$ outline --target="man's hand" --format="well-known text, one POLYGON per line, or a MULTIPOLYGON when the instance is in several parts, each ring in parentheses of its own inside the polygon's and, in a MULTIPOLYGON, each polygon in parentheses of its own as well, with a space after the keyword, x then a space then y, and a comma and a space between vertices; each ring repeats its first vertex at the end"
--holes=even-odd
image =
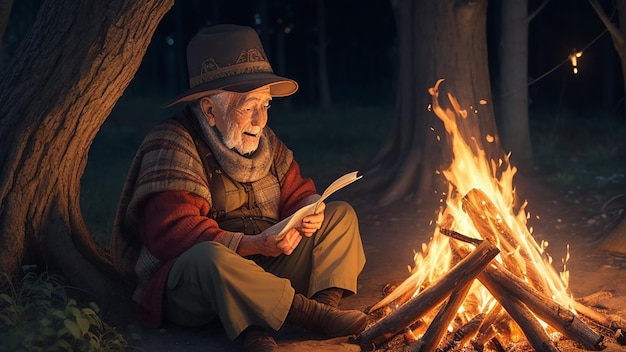
POLYGON ((319 204, 316 214, 308 215, 303 219, 301 225, 297 229, 301 234, 307 237, 311 237, 317 230, 319 230, 324 219, 325 202, 319 204))
POLYGON ((325 203, 322 202, 318 207, 316 214, 309 215, 303 219, 301 225, 295 228, 288 230, 282 239, 278 240, 276 235, 270 235, 263 233, 256 235, 244 235, 236 251, 242 256, 246 256, 259 254, 261 255, 275 257, 282 254, 289 255, 293 252, 300 242, 303 236, 311 237, 321 226, 324 216, 325 203))
POLYGON ((255 255, 258 254, 266 256, 275 257, 281 255, 281 254, 290 255, 300 242, 302 238, 302 236, 298 230, 293 228, 288 231, 280 241, 276 235, 270 235, 263 233, 256 235, 244 235, 237 249, 237 253, 243 256, 255 255))

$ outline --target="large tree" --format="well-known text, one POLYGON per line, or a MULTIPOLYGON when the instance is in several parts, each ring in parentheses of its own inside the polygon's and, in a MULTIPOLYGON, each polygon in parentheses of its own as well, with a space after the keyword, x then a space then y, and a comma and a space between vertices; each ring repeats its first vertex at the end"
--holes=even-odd
POLYGON ((530 137, 528 95, 528 29, 530 21, 546 6, 549 0, 543 1, 538 8, 529 15, 528 10, 528 0, 501 1, 500 22, 499 26, 501 35, 499 42, 500 84, 499 91, 498 112, 499 130, 504 147, 512 153, 512 160, 518 166, 526 168, 531 166, 533 159, 533 151, 530 137))
MULTIPOLYGON (((613 18, 606 13, 599 0, 589 0, 590 4, 610 34, 613 44, 619 56, 622 70, 622 77, 624 87, 626 91, 626 0, 615 0, 611 2, 613 7, 612 14, 617 13, 617 23, 613 23, 613 18)), ((626 92, 625 95, 622 99, 622 104, 623 110, 626 110, 626 92)))
POLYGON ((13 0, 7 0, 5 1, 0 1, 0 52, 2 51, 4 43, 3 40, 6 28, 7 27, 11 11, 13 0))
MULTIPOLYGON (((626 0, 615 0, 612 2, 615 12, 617 12, 618 23, 614 23, 611 17, 606 13, 598 0, 589 0, 589 2, 609 32, 615 48, 620 58, 625 95, 622 99, 622 105, 626 111, 626 15, 626 0)), ((598 248, 621 255, 626 254, 626 216, 622 214, 621 219, 616 225, 601 233, 601 237, 595 242, 598 248)), ((623 195, 621 198, 622 206, 626 206, 623 195)))
POLYGON ((445 79, 446 89, 456 97, 462 107, 471 111, 472 118, 466 119, 461 128, 464 137, 483 141, 488 134, 495 138, 494 143, 484 143, 487 154, 493 157, 500 157, 502 152, 497 135, 487 61, 487 40, 486 36, 487 0, 432 0, 426 1, 392 0, 398 31, 399 55, 396 113, 388 136, 373 164, 370 186, 379 189, 384 185, 379 204, 384 205, 409 196, 419 201, 429 198, 434 199, 433 190, 439 188, 435 172, 443 167, 451 155, 444 155, 449 148, 442 148, 445 142, 445 134, 440 123, 428 108, 432 98, 427 91, 440 78, 445 79), (442 143, 436 141, 435 134, 443 138, 442 143), (435 128, 435 133, 431 132, 431 127, 435 128))
POLYGON ((158 23, 173 4, 175 0, 81 0, 47 0, 42 4, 36 21, 0 78, 0 235, 0 270, 16 275, 22 262, 41 263, 53 270, 59 271, 72 283, 88 290, 94 294, 110 292, 116 285, 108 251, 95 243, 84 223, 79 202, 81 179, 87 162, 88 152, 96 134, 137 71, 158 23))

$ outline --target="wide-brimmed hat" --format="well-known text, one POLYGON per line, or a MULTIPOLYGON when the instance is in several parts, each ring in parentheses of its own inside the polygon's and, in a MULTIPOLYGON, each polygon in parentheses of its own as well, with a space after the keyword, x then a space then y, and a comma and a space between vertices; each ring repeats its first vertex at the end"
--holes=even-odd
POLYGON ((166 104, 165 107, 197 99, 205 95, 210 90, 224 90, 236 92, 247 92, 269 84, 272 97, 283 97, 291 95, 298 89, 298 85, 294 80, 279 76, 274 73, 265 53, 257 32, 251 27, 227 24, 210 27, 201 31, 193 37, 187 47, 187 60, 190 88, 166 104))

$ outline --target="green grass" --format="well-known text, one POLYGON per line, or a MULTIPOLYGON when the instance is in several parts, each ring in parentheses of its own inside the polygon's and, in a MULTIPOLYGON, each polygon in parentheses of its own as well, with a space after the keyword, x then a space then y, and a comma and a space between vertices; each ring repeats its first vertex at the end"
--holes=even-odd
MULTIPOLYGON (((392 108, 343 107, 330 112, 308 109, 291 109, 282 105, 283 101, 276 101, 271 109, 268 124, 293 151, 296 159, 300 165, 303 176, 312 177, 321 191, 335 178, 346 172, 357 170, 366 165, 367 161, 383 139, 392 116, 392 108)), ((88 163, 82 180, 81 205, 85 221, 91 233, 98 242, 104 245, 108 244, 112 228, 115 212, 123 184, 136 150, 150 127, 178 111, 174 109, 163 110, 159 107, 163 100, 146 99, 144 100, 120 101, 97 135, 90 149, 88 163)))
POLYGON ((43 352, 48 351, 97 351, 104 352, 125 351, 129 345, 121 333, 101 320, 98 307, 93 301, 83 306, 67 295, 67 289, 61 277, 38 269, 34 266, 24 266, 22 279, 17 283, 11 283, 5 273, 0 273, 0 282, 5 293, 0 293, 0 350, 7 351, 43 352))

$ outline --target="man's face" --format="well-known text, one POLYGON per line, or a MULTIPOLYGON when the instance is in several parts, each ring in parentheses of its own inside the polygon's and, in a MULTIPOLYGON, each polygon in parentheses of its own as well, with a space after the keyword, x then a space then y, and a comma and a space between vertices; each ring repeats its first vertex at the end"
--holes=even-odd
POLYGON ((271 98, 269 86, 265 86, 247 93, 239 93, 225 92, 227 98, 211 99, 213 118, 209 117, 209 125, 216 126, 222 135, 225 145, 230 149, 234 149, 239 153, 243 155, 254 152, 258 147, 261 134, 267 122, 271 98))

